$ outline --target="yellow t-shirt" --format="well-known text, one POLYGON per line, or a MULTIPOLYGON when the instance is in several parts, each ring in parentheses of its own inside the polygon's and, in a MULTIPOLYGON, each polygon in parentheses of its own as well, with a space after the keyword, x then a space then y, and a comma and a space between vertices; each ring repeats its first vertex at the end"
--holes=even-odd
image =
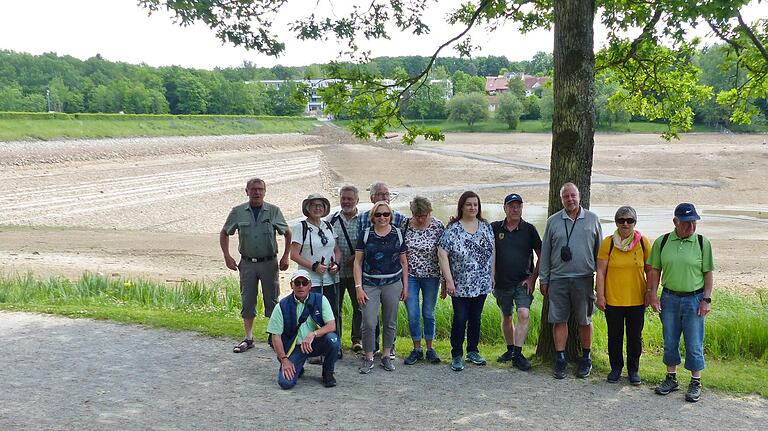
POLYGON ((602 241, 598 254, 598 260, 608 260, 608 266, 605 283, 605 295, 607 304, 613 306, 636 306, 644 304, 646 281, 644 269, 644 264, 651 252, 651 244, 647 237, 642 236, 641 240, 646 248, 644 248, 639 244, 633 249, 626 252, 614 247, 609 257, 610 245, 613 237, 610 235, 602 241))

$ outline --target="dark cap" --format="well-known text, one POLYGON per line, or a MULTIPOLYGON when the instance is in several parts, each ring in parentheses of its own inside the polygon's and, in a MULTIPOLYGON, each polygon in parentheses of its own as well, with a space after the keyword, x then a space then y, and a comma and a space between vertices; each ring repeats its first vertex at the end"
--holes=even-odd
POLYGON ((681 203, 674 209, 674 215, 679 221, 686 222, 700 220, 700 217, 697 212, 693 204, 689 203, 681 203))
POLYGON ((512 202, 518 202, 523 203, 523 199, 522 198, 519 194, 513 193, 508 195, 507 195, 504 200, 504 205, 508 204, 512 202))

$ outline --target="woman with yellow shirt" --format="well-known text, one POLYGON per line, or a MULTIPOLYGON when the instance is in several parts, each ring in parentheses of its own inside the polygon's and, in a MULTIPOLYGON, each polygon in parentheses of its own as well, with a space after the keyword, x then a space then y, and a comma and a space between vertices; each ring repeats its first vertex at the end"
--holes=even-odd
POLYGON ((644 324, 646 278, 651 266, 644 264, 651 254, 651 242, 636 229, 637 213, 632 207, 623 205, 615 214, 616 231, 602 241, 598 254, 597 261, 596 287, 597 291, 597 307, 605 312, 608 332, 608 351, 611 370, 607 378, 607 382, 614 383, 619 380, 624 366, 623 351, 623 339, 626 325, 626 341, 628 377, 631 384, 640 386, 639 361, 642 350, 642 332, 644 324))

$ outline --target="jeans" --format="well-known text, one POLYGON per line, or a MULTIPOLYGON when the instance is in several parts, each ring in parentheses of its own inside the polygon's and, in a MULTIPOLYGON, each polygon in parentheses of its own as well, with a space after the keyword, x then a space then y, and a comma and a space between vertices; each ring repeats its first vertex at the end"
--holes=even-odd
POLYGON ((703 293, 681 297, 663 291, 661 298, 661 311, 660 315, 663 327, 664 349, 663 362, 669 366, 675 366, 681 363, 679 347, 681 332, 684 338, 686 354, 685 368, 691 371, 699 371, 704 369, 705 365, 703 350, 704 334, 704 317, 698 315, 699 305, 703 297, 703 293))
POLYGON ((637 372, 639 369, 639 361, 642 351, 642 332, 644 325, 645 305, 633 306, 616 306, 606 305, 605 314, 608 336, 608 352, 610 365, 612 370, 620 370, 624 368, 623 350, 625 327, 627 339, 626 344, 626 358, 627 370, 631 372, 637 372))
POLYGON ((451 357, 463 356, 463 345, 466 332, 467 348, 467 352, 479 352, 478 347, 480 336, 480 325, 483 307, 487 296, 488 295, 484 294, 476 297, 452 297, 453 311, 453 317, 451 331, 451 357))
POLYGON ((336 326, 335 332, 341 339, 341 330, 338 295, 339 285, 335 283, 331 285, 321 286, 311 286, 311 292, 321 294, 326 297, 331 306, 332 311, 335 318, 336 326))
POLYGON ((343 304, 345 293, 346 291, 350 298, 353 312, 352 316, 351 333, 351 341, 353 344, 361 342, 362 334, 361 335, 362 313, 359 304, 357 300, 355 284, 353 278, 342 277, 340 280, 338 294, 338 310, 337 325, 339 337, 342 338, 342 330, 343 304))
POLYGON ((424 278, 420 278, 409 276, 408 281, 408 296, 405 303, 408 314, 409 327, 412 340, 416 341, 420 341, 422 337, 421 324, 421 319, 423 316, 423 323, 424 327, 423 336, 425 340, 433 340, 435 336, 435 309, 439 286, 439 277, 424 278), (419 299, 419 292, 421 289, 423 300, 420 308, 419 299))
POLYGON ((302 352, 300 346, 301 340, 297 340, 297 343, 288 359, 292 362, 295 368, 295 374, 293 379, 287 379, 283 376, 282 367, 278 370, 278 383, 281 388, 285 389, 289 389, 296 385, 297 381, 301 374, 307 358, 317 356, 325 356, 322 368, 323 375, 329 374, 334 372, 337 357, 340 347, 340 341, 338 335, 334 333, 330 333, 321 337, 315 338, 312 343, 312 352, 307 354, 302 352))

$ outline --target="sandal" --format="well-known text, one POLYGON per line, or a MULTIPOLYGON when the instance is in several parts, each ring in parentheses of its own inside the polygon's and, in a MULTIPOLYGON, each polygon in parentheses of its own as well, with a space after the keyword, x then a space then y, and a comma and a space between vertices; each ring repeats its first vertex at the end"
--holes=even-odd
POLYGON ((245 352, 245 351, 254 347, 254 343, 252 339, 251 340, 247 339, 245 339, 233 347, 233 352, 236 353, 240 353, 245 352))

